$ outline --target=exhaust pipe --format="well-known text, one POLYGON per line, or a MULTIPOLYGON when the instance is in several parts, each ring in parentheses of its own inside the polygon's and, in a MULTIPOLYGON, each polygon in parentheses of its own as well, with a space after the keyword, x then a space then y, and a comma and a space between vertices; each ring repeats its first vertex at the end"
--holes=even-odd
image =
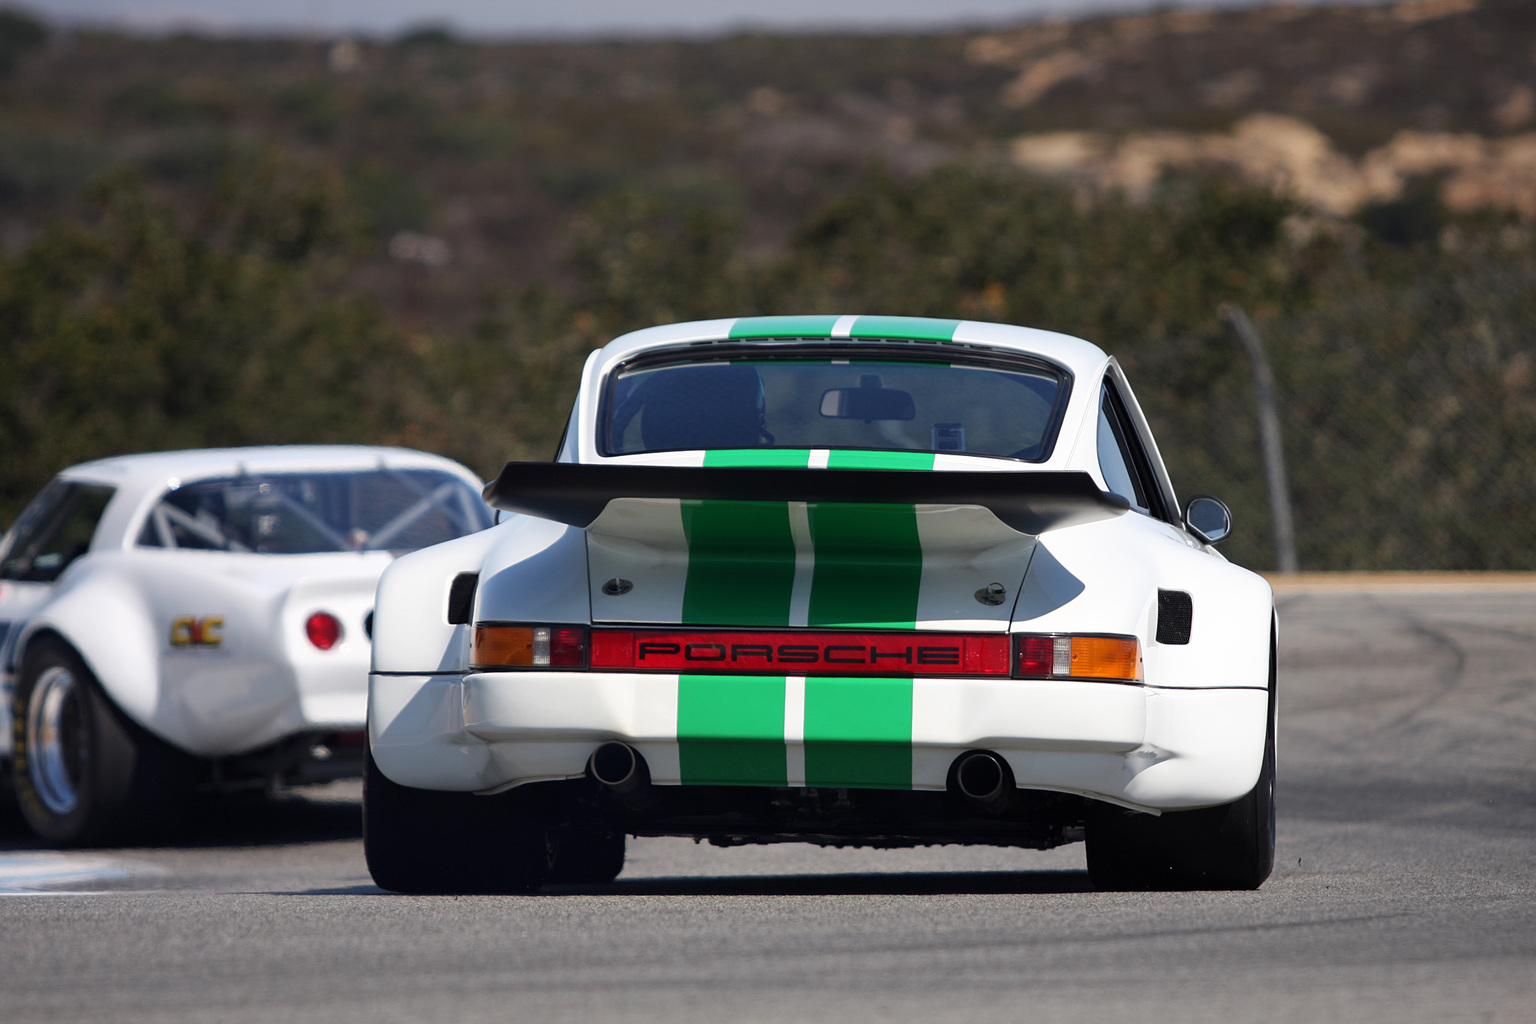
POLYGON ((650 779, 648 767, 639 752, 627 744, 611 740, 597 748, 588 760, 587 772, 591 777, 618 795, 626 795, 649 785, 650 779))
POLYGON ((951 768, 951 787, 965 798, 981 806, 996 810, 1005 808, 1010 801, 1014 791, 1012 771, 1006 762, 996 754, 986 751, 973 751, 960 755, 951 768))

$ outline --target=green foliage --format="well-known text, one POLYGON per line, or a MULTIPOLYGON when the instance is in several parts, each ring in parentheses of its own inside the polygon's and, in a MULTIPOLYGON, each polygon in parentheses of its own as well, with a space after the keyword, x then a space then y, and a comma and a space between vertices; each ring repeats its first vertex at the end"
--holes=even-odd
POLYGON ((1392 200, 1368 204, 1355 216, 1359 223, 1380 240, 1390 245, 1408 247, 1436 242, 1447 218, 1440 197, 1440 182, 1433 177, 1412 183, 1402 196, 1392 200))
POLYGON ((0 404, 0 518, 9 519, 23 499, 55 470, 84 459, 131 451, 266 442, 374 440, 400 427, 397 388, 386 369, 397 335, 372 302, 343 294, 340 284, 356 252, 336 179, 271 158, 229 170, 215 195, 189 224, 159 205, 131 174, 112 175, 92 188, 93 215, 86 224, 54 224, 15 258, 0 262, 0 404))
POLYGON ((353 169, 348 181, 349 191, 361 217, 377 237, 385 239, 402 230, 423 230, 427 225, 431 212, 431 200, 409 175, 388 165, 369 161, 353 169))
POLYGON ((817 309, 861 308, 940 317, 959 311, 976 318, 1025 323, 1087 336, 1120 350, 1149 338, 1184 333, 1209 322, 1222 296, 1249 302, 1282 292, 1286 279, 1269 265, 1288 206, 1275 199, 1212 182, 1167 193, 1161 201, 1139 207, 1112 196, 1088 206, 1067 189, 1010 173, 979 173, 955 168, 909 180, 877 172, 812 216, 798 234, 795 259, 802 274, 801 285, 817 309))
POLYGON ((155 77, 129 83, 116 90, 106 101, 105 110, 116 118, 139 124, 160 127, 182 125, 197 119, 202 112, 200 106, 184 87, 162 78, 155 77))
POLYGON ((0 202, 73 198, 84 185, 107 161, 106 154, 98 147, 83 139, 72 138, 52 130, 28 126, 0 129, 0 202))
POLYGON ((877 170, 806 218, 785 258, 748 261, 738 232, 708 208, 625 192, 594 204, 576 249, 582 304, 609 333, 676 319, 767 312, 878 312, 997 320, 1062 331, 1096 341, 1125 365, 1181 494, 1216 493, 1232 506, 1240 529, 1224 550, 1242 565, 1274 567, 1250 366, 1216 311, 1227 301, 1242 305, 1259 324, 1277 377, 1303 568, 1536 568, 1536 524, 1527 513, 1535 493, 1530 452, 1536 451, 1536 288, 1536 259, 1528 232, 1494 218, 1441 219, 1456 244, 1381 244, 1340 229, 1311 238, 1289 228, 1293 207, 1271 195, 1212 181, 1169 182, 1151 202, 1137 206, 1111 196, 1090 203, 1066 189, 1011 174, 949 168, 911 179, 877 170))
POLYGON ((1274 320, 1269 329, 1285 394, 1288 448, 1293 460, 1300 557, 1306 565, 1333 568, 1404 568, 1536 569, 1536 522, 1530 514, 1533 496, 1532 453, 1536 451, 1536 348, 1536 255, 1524 233, 1473 222, 1459 250, 1369 248, 1360 260, 1339 265, 1327 286, 1327 300, 1274 320))
MULTIPOLYGON (((662 175, 595 195, 571 226, 569 260, 543 271, 554 283, 464 290, 460 321, 393 315, 375 283, 381 237, 427 224, 428 195, 401 169, 363 163, 350 176, 273 152, 252 157, 227 150, 206 194, 190 210, 167 204, 133 174, 113 173, 90 188, 88 216, 54 222, 0 266, 0 521, 60 467, 115 452, 283 441, 396 442, 450 454, 489 476, 508 458, 549 458, 563 429, 586 353, 623 331, 669 321, 778 312, 873 312, 998 320, 1073 333, 1098 343, 1125 364, 1181 494, 1216 493, 1233 506, 1239 529, 1225 550, 1239 564, 1274 565, 1248 363, 1216 310, 1238 302, 1254 317, 1276 371, 1303 568, 1536 568, 1531 452, 1536 450, 1536 250, 1530 230, 1506 219, 1436 212, 1436 234, 1408 240, 1344 223, 1308 228, 1286 201, 1212 180, 1167 181, 1147 203, 1083 195, 1008 171, 950 166, 915 176, 874 168, 802 218, 786 250, 756 249, 729 189, 708 175, 662 175)), ((448 271, 399 268, 404 289, 448 271)))
POLYGON ((50 34, 47 24, 18 8, 8 6, 0 8, 0 79, 13 72, 29 52, 41 48, 48 40, 50 34))
POLYGON ((344 115, 343 103, 338 90, 332 83, 309 80, 290 83, 279 89, 274 98, 274 105, 282 115, 293 118, 302 134, 311 141, 325 142, 334 139, 341 125, 344 115))
POLYGON ((457 41, 449 22, 429 21, 408 28, 401 33, 397 40, 398 45, 405 48, 420 47, 440 47, 452 45, 457 41))
POLYGON ((711 207, 627 189, 596 201, 577 227, 572 262, 579 279, 578 304, 594 313, 602 324, 615 330, 671 321, 740 315, 743 271, 739 249, 741 229, 725 215, 711 207))

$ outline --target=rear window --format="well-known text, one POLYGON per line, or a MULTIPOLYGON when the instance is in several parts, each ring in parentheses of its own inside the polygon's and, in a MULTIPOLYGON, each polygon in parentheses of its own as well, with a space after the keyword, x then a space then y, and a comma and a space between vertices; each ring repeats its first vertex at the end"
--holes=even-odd
POLYGON ((1005 364, 927 359, 891 360, 853 354, 836 356, 677 362, 622 369, 611 378, 603 417, 604 454, 615 455, 674 450, 761 448, 824 448, 967 453, 1041 462, 1049 456, 1066 390, 1063 372, 1044 364, 1021 361, 1005 364))
POLYGON ((17 521, 5 549, 0 552, 0 578, 34 582, 52 582, 75 560, 88 550, 101 516, 115 491, 109 486, 79 483, 56 478, 27 506, 17 521))
POLYGON ((383 470, 347 473, 247 475, 193 482, 171 490, 154 507, 138 539, 138 545, 148 547, 286 554, 369 550, 410 551, 478 531, 491 524, 490 513, 477 492, 457 477, 437 470, 383 470))

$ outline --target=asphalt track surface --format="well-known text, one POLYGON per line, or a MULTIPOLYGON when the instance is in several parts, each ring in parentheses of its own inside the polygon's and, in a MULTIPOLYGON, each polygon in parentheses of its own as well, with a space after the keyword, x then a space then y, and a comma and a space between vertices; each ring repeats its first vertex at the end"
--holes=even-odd
POLYGON ((434 898, 387 895, 371 885, 362 860, 356 787, 342 786, 277 800, 225 804, 206 813, 168 848, 51 855, 26 842, 10 823, 0 833, 0 941, 0 1021, 757 1021, 761 1020, 1536 1021, 1536 587, 1282 590, 1280 839, 1277 872, 1257 893, 1105 894, 1090 889, 1079 845, 1045 853, 943 848, 913 851, 824 851, 798 846, 720 850, 682 840, 638 841, 617 884, 520 897, 434 898))

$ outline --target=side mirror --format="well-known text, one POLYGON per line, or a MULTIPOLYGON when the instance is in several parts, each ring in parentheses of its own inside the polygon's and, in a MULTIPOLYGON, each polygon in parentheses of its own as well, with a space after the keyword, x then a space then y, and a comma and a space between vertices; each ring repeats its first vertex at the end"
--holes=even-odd
POLYGON ((822 417, 871 421, 910 420, 915 419, 915 405, 912 395, 908 391, 882 388, 878 375, 868 374, 861 377, 859 387, 830 389, 823 393, 819 406, 822 417))
POLYGON ((1206 495, 1198 495, 1191 498, 1185 508, 1183 516, 1185 526, 1203 540, 1214 545, 1228 537, 1232 529, 1232 517, 1230 511, 1224 503, 1213 497, 1206 495))

